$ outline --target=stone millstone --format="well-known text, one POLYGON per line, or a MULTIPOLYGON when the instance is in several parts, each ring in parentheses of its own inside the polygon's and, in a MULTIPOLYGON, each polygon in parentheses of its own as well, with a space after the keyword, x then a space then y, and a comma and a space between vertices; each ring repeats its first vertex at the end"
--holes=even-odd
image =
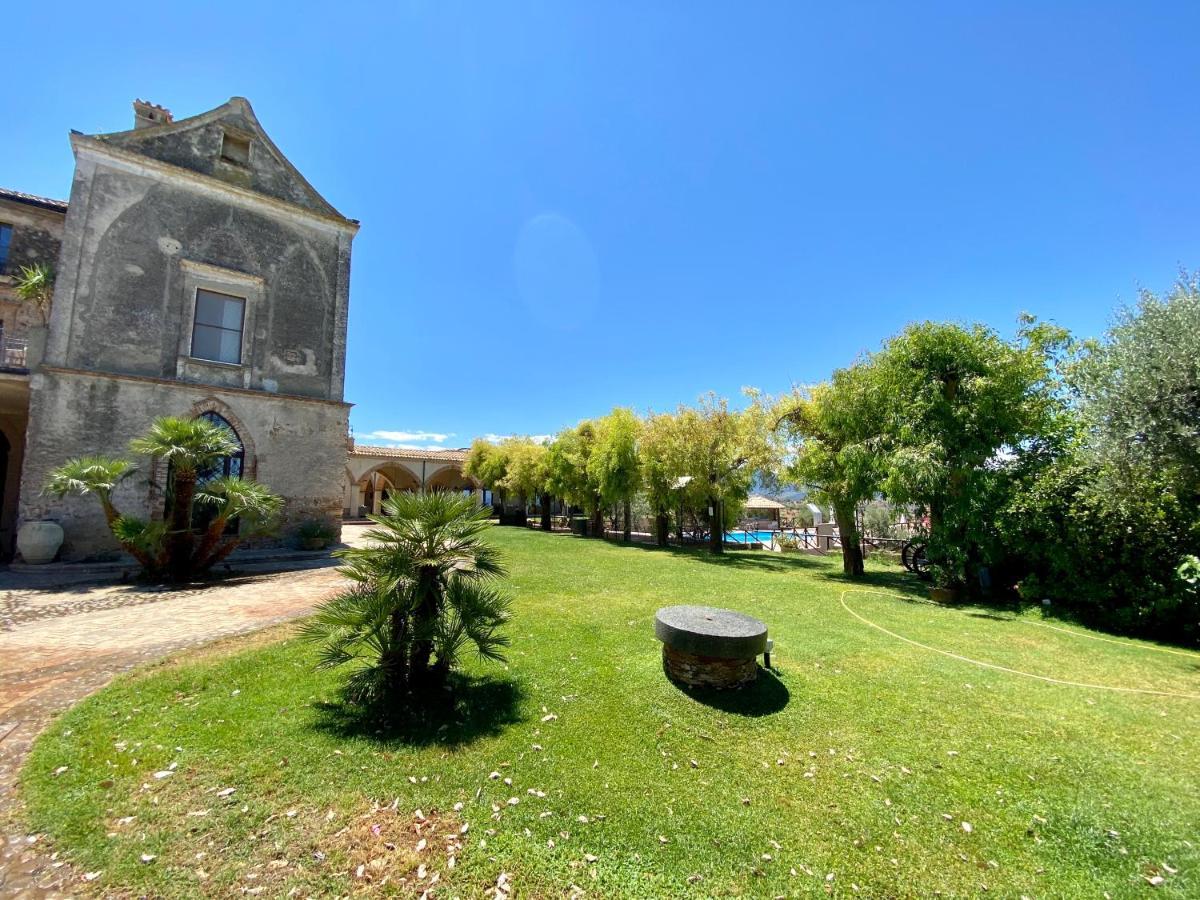
POLYGON ((655 636, 669 648, 698 656, 732 659, 754 658, 766 651, 768 630, 766 625, 758 619, 735 611, 703 606, 679 605, 660 609, 656 615, 655 636))
POLYGON ((672 680, 693 686, 724 689, 741 687, 755 680, 758 670, 756 657, 767 649, 767 627, 761 621, 737 612, 715 608, 694 606, 674 606, 660 610, 656 615, 655 636, 663 642, 663 661, 665 671, 672 680))

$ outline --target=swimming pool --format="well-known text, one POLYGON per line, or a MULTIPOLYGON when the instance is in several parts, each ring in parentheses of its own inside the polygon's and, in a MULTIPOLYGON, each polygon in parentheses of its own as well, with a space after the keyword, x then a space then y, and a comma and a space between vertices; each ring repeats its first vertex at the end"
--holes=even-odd
POLYGON ((741 543, 745 544, 754 543, 761 543, 769 545, 772 541, 775 533, 770 531, 746 531, 740 530, 725 533, 725 540, 732 543, 741 543))

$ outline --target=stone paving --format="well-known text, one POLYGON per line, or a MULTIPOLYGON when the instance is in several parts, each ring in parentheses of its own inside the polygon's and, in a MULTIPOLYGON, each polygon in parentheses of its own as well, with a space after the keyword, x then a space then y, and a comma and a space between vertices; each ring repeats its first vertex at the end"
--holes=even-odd
MULTIPOLYGON (((0 898, 72 897, 86 892, 73 869, 42 850, 40 837, 17 830, 17 782, 19 767, 36 735, 60 712, 110 681, 116 675, 169 653, 224 637, 249 632, 305 614, 344 583, 334 568, 327 566, 274 574, 252 574, 196 588, 168 589, 109 584, 31 585, 32 578, 0 575, 0 822, 4 830, 0 852, 0 898)), ((349 526, 345 538, 354 544, 362 529, 349 526)))

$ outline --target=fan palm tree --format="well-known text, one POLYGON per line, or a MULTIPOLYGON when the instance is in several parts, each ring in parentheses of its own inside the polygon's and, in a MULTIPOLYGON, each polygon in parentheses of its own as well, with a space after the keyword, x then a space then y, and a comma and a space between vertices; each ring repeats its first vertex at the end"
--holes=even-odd
POLYGON ((155 420, 146 435, 130 442, 132 452, 164 460, 169 465, 168 490, 170 512, 165 547, 170 575, 173 580, 185 580, 191 576, 194 540, 192 525, 192 508, 199 471, 222 457, 235 454, 239 448, 227 429, 202 418, 161 417, 155 420))
POLYGON ((283 501, 257 482, 227 477, 216 479, 197 489, 198 474, 221 458, 236 452, 239 448, 226 428, 203 419, 191 420, 167 417, 156 420, 146 436, 131 442, 131 450, 168 461, 167 492, 170 499, 168 522, 146 521, 117 512, 112 496, 116 486, 136 470, 135 464, 123 459, 95 456, 72 459, 49 474, 44 490, 57 496, 94 494, 100 502, 110 529, 121 546, 141 563, 145 574, 154 577, 164 576, 174 581, 188 581, 226 557, 243 539, 270 531, 283 501), (193 509, 196 504, 207 505, 216 514, 201 527, 193 518, 193 509), (227 525, 236 521, 244 523, 235 534, 226 535, 227 525))
POLYGON ((480 508, 472 498, 437 492, 425 494, 397 494, 384 501, 383 515, 369 517, 377 525, 364 536, 369 545, 337 554, 346 561, 341 571, 355 583, 350 589, 321 606, 303 630, 308 639, 321 642, 320 668, 356 664, 346 684, 349 697, 360 702, 398 701, 411 693, 417 694, 444 683, 462 650, 472 644, 483 659, 500 660, 509 640, 498 631, 509 618, 509 601, 493 582, 505 573, 497 553, 484 539, 490 511, 480 508))

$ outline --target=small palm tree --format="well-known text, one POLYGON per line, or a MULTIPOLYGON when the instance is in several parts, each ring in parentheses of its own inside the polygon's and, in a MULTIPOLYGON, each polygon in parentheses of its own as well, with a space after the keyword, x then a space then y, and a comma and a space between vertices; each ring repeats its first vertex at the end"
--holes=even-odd
POLYGON ((18 298, 32 304, 38 311, 43 323, 46 323, 54 289, 55 275, 53 269, 44 263, 36 263, 29 266, 21 266, 14 284, 18 298))
POLYGON ((98 498, 113 536, 142 566, 145 574, 155 577, 164 575, 174 581, 185 581, 203 573, 227 556, 242 540, 272 530, 283 500, 255 481, 219 477, 197 490, 198 474, 222 457, 234 454, 239 448, 226 428, 203 419, 191 420, 167 417, 156 420, 144 437, 131 442, 131 450, 168 461, 167 494, 170 499, 167 522, 148 522, 118 512, 111 498, 116 487, 137 469, 131 462, 117 458, 95 456, 72 459, 49 474, 44 491, 58 496, 91 494, 98 498), (193 512, 195 505, 205 505, 216 513, 202 528, 195 523, 193 512), (237 533, 226 535, 229 524, 239 522, 237 533))
POLYGON ((357 703, 398 702, 410 694, 420 694, 444 683, 462 651, 472 644, 483 659, 501 660, 509 640, 498 631, 509 619, 509 600, 493 582, 505 573, 496 550, 485 541, 489 513, 469 498, 438 492, 396 495, 383 502, 384 515, 370 517, 377 526, 364 536, 369 545, 339 553, 346 563, 341 571, 356 584, 319 608, 302 631, 307 638, 323 644, 318 666, 324 669, 353 663, 346 693, 357 703))
POLYGON ((228 429, 202 418, 161 417, 155 420, 146 435, 130 442, 130 450, 167 462, 170 468, 168 491, 170 506, 165 548, 169 562, 171 578, 184 581, 191 575, 194 539, 192 509, 199 471, 221 458, 235 454, 239 449, 228 429))

